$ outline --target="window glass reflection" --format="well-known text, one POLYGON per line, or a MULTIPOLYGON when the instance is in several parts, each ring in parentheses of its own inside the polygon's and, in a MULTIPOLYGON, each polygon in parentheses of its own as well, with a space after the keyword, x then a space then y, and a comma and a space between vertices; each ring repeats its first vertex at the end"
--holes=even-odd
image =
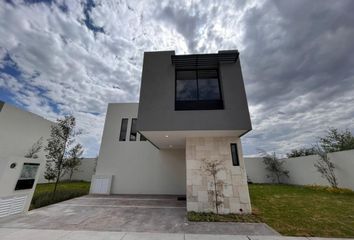
POLYGON ((177 80, 176 85, 176 100, 181 101, 189 101, 196 100, 198 99, 197 86, 197 81, 195 80, 177 80))
POLYGON ((199 100, 219 100, 220 98, 219 86, 218 79, 198 79, 199 98, 199 100))

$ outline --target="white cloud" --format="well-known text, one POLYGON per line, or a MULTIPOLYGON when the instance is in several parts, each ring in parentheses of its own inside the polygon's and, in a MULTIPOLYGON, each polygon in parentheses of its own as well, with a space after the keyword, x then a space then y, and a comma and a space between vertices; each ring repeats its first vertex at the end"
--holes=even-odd
POLYGON ((107 0, 95 1, 96 7, 91 9, 90 16, 93 26, 104 28, 104 33, 95 33, 85 25, 84 2, 62 0, 52 4, 26 4, 15 0, 15 6, 0 1, 0 59, 9 54, 23 75, 17 79, 0 72, 0 86, 12 92, 18 105, 53 120, 63 114, 72 113, 77 117, 79 126, 87 133, 81 137, 89 156, 96 156, 99 147, 107 104, 111 102, 138 102, 143 51, 166 50, 176 50, 177 54, 200 52, 215 52, 222 49, 241 49, 241 60, 254 130, 244 138, 245 154, 255 154, 257 147, 284 153, 292 148, 312 142, 328 126, 353 128, 354 109, 351 105, 353 89, 352 57, 347 56, 354 49, 350 40, 354 35, 353 23, 347 2, 335 4, 324 2, 320 8, 309 2, 286 5, 276 2, 239 0, 235 1, 119 1, 107 0), (68 5, 68 11, 64 12, 57 5, 68 5), (313 18, 321 11, 327 13, 320 18, 313 18), (308 8, 299 11, 300 7, 307 4, 308 8), (336 85, 333 81, 334 76, 340 84, 336 85), (52 108, 57 103, 58 111, 52 108))

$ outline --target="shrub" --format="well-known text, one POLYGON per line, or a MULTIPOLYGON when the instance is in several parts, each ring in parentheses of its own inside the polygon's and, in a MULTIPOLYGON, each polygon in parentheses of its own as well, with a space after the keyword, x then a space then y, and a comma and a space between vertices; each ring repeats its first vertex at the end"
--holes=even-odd
POLYGON ((304 156, 315 155, 316 153, 314 147, 307 148, 303 147, 304 148, 296 149, 291 150, 291 152, 287 153, 286 154, 288 158, 292 158, 304 156))
POLYGON ((216 214, 211 212, 203 213, 199 213, 192 211, 187 213, 187 218, 189 221, 200 222, 261 222, 261 220, 254 214, 216 214))
POLYGON ((284 165, 285 161, 283 160, 281 160, 277 157, 275 152, 272 154, 271 155, 265 152, 263 152, 263 161, 266 167, 266 170, 270 172, 269 176, 268 174, 267 177, 268 178, 272 178, 273 182, 275 181, 279 184, 281 183, 281 179, 282 177, 286 177, 289 178, 289 171, 285 169, 283 165, 284 165))
POLYGON ((37 193, 34 195, 31 203, 30 210, 42 207, 56 203, 67 200, 77 197, 85 195, 88 193, 86 189, 80 189, 70 190, 66 189, 68 190, 57 190, 56 194, 53 199, 53 193, 48 191, 37 193))

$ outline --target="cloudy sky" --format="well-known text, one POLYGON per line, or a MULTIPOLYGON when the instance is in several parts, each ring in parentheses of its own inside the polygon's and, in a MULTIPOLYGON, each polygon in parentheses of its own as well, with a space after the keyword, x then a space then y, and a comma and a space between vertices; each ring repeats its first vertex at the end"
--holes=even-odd
POLYGON ((86 156, 97 156, 99 148, 107 105, 111 102, 137 102, 140 89, 141 66, 144 51, 165 50, 175 50, 177 54, 216 52, 221 49, 235 49, 239 50, 254 131, 243 137, 245 155, 256 155, 259 149, 284 153, 291 149, 310 144, 316 141, 316 136, 323 135, 326 128, 331 127, 354 129, 354 0, 310 0, 248 1, 244 0, 224 1, 196 0, 192 1, 76 0, 0 0, 0 99, 52 120, 67 114, 75 114, 79 127, 85 130, 80 140, 86 146, 86 156))

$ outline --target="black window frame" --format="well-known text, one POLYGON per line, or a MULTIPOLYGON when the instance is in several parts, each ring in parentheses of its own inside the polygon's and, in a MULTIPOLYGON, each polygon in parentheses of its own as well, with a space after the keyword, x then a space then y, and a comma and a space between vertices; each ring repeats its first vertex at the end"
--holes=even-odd
POLYGON ((200 68, 196 69, 175 69, 175 111, 192 110, 220 110, 224 109, 223 96, 220 77, 219 68, 200 68), (199 100, 199 90, 198 75, 199 77, 198 71, 202 71, 205 70, 213 70, 216 72, 217 76, 219 91, 220 99, 216 100, 199 100), (197 86, 197 96, 198 100, 184 100, 186 101, 177 100, 177 73, 180 71, 195 71, 196 80, 197 86))
POLYGON ((232 143, 230 144, 231 152, 232 162, 233 166, 240 166, 238 151, 238 148, 237 143, 232 143))
POLYGON ((131 123, 131 125, 129 137, 129 141, 137 141, 138 136, 138 132, 136 127, 137 119, 138 118, 132 118, 131 123), (133 134, 133 130, 135 131, 133 134), (133 127, 135 127, 135 128, 134 130, 133 127), (135 122, 135 126, 134 125, 135 122))
POLYGON ((38 173, 39 168, 40 164, 38 163, 32 163, 24 162, 22 167, 21 174, 18 180, 17 181, 15 188, 15 191, 21 190, 25 190, 32 189, 34 185, 35 179, 38 173), (34 176, 30 177, 23 177, 22 175, 25 169, 25 166, 32 166, 36 167, 35 171, 34 176))
POLYGON ((129 119, 127 118, 122 118, 121 123, 120 133, 119 137, 119 141, 126 141, 126 138, 128 129, 128 125, 129 119), (123 128, 125 125, 125 133, 123 133, 123 128))

